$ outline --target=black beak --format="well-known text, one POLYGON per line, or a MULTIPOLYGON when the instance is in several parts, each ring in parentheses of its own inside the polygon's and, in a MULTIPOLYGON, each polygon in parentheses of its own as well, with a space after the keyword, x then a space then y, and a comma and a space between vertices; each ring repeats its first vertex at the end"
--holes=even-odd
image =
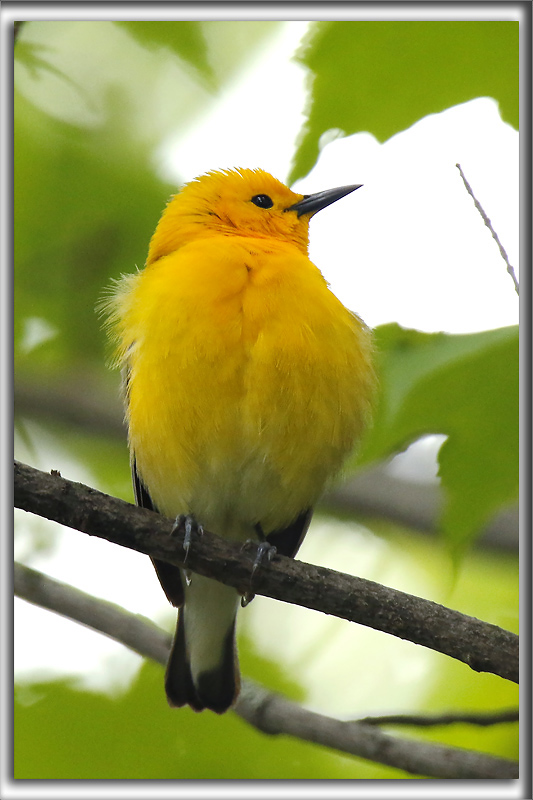
POLYGON ((303 199, 286 209, 288 211, 296 211, 299 217, 307 214, 312 215, 359 188, 363 185, 349 185, 327 190, 310 195, 306 195, 303 199))

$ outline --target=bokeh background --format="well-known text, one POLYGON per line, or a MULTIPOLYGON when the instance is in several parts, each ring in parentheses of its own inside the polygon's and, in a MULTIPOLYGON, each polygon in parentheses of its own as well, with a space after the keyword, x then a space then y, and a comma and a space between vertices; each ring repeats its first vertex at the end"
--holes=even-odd
MULTIPOLYGON (((262 167, 303 193, 345 184, 364 183, 364 187, 312 220, 310 254, 342 301, 376 330, 381 387, 374 428, 345 471, 344 483, 330 488, 298 557, 419 595, 517 632, 518 623, 518 298, 497 246, 466 191, 456 164, 460 165, 495 228, 518 275, 518 20, 347 21, 211 20, 153 21, 27 21, 15 44, 14 142, 15 455, 19 460, 133 501, 117 376, 106 367, 109 351, 94 307, 114 277, 143 267, 149 240, 166 200, 186 181, 211 168, 262 167)), ((88 629, 16 599, 15 604, 15 778, 284 779, 406 778, 406 774, 293 740, 262 735, 231 713, 222 717, 168 709, 162 686, 163 670, 88 629)), ((316 710, 347 719, 372 714, 495 710, 517 705, 517 687, 494 676, 477 674, 461 663, 369 629, 259 597, 238 618, 242 673, 316 710)), ((154 620, 170 631, 175 620, 146 557, 16 511, 15 557, 36 569, 154 620)), ((461 725, 407 734, 517 758, 518 726, 509 724, 484 729, 461 725)))

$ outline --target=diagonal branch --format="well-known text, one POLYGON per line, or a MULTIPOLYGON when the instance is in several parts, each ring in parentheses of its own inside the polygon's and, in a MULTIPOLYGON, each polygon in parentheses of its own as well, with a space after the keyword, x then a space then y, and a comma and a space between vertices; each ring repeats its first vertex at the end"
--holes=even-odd
MULTIPOLYGON (((279 556, 254 573, 253 592, 299 605, 354 622, 409 640, 462 661, 478 672, 490 672, 518 683, 518 637, 513 633, 432 602, 356 577, 279 556)), ((174 522, 162 516, 111 497, 86 486, 66 480, 57 474, 50 475, 15 461, 15 505, 24 510, 179 566, 183 566, 183 532, 172 533, 174 522)), ((195 538, 188 553, 187 568, 235 588, 242 594, 249 591, 254 553, 248 552, 241 546, 207 532, 195 538)))
MULTIPOLYGON (((341 721, 304 709, 246 679, 235 709, 236 713, 258 729, 270 735, 285 734, 418 775, 436 778, 505 779, 518 777, 518 767, 515 762, 467 750, 394 737, 364 723, 341 721)), ((14 574, 15 593, 25 600, 63 615, 103 633, 161 664, 166 663, 170 645, 170 637, 147 620, 48 577, 20 564, 16 564, 14 574)))

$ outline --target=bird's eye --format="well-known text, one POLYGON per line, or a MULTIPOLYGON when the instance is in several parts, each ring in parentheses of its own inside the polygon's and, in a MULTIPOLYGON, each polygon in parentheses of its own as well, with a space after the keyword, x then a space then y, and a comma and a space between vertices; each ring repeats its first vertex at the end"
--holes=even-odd
POLYGON ((267 209, 273 207, 274 204, 272 200, 268 195, 264 194, 260 194, 251 198, 251 202, 257 206, 261 208, 267 209))

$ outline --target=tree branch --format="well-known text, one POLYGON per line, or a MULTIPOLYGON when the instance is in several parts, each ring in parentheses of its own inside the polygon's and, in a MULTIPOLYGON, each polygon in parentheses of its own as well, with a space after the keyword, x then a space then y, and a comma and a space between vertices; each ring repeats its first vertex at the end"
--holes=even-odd
POLYGON ((514 762, 485 755, 472 751, 391 736, 370 725, 359 722, 340 721, 302 708, 296 704, 257 686, 251 687, 247 681, 236 709, 238 714, 265 733, 274 734, 284 733, 319 744, 375 762, 398 768, 410 773, 435 778, 518 778, 518 765, 514 762))
MULTIPOLYGON (((462 661, 478 672, 490 672, 518 683, 518 635, 426 600, 397 591, 373 582, 277 555, 272 561, 263 565, 253 576, 253 593, 296 604, 373 628, 419 644, 462 661)), ((183 566, 183 531, 173 531, 173 522, 160 515, 106 495, 84 485, 66 480, 57 474, 50 475, 15 461, 15 505, 24 510, 179 566, 183 566)), ((202 536, 196 536, 188 553, 187 568, 231 586, 242 594, 250 590, 254 551, 249 553, 242 546, 225 540, 206 531, 202 536)))
MULTIPOLYGON (((235 710, 238 715, 268 735, 285 734, 418 775, 436 778, 510 779, 518 777, 518 766, 515 762, 471 751, 390 736, 371 726, 360 722, 344 722, 309 711, 245 679, 235 710)), ((143 618, 125 611, 115 605, 81 592, 20 564, 16 564, 14 574, 15 593, 21 598, 75 620, 105 634, 161 664, 166 664, 171 637, 143 618)))

